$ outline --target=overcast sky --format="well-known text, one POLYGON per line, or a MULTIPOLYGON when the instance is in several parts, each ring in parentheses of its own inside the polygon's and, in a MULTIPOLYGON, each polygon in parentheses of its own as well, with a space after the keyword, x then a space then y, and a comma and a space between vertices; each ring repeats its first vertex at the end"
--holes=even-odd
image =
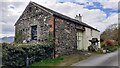
MULTIPOLYGON (((96 28, 102 32, 106 29, 106 27, 110 25, 110 24, 117 23, 118 23, 118 4, 119 0, 31 0, 32 1, 44 6, 61 13, 70 17, 73 18, 75 17, 75 15, 80 13, 82 16, 82 21, 88 24, 89 25, 94 26, 92 27, 96 28)), ((0 0, 0 28, 1 26, 0 34, 0 38, 6 36, 14 36, 15 31, 13 30, 15 30, 14 25, 30 1, 30 0, 0 0)))

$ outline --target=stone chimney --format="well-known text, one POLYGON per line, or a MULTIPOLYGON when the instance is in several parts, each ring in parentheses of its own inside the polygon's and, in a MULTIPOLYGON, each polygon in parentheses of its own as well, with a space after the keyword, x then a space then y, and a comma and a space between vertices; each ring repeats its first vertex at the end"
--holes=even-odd
POLYGON ((79 14, 80 15, 76 15, 75 19, 79 21, 82 21, 82 16, 79 14))

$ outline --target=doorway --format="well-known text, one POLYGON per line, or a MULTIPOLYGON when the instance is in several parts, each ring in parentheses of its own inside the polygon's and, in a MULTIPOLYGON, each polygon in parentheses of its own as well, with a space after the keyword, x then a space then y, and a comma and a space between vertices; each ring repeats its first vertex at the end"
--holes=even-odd
POLYGON ((83 32, 81 31, 77 31, 77 50, 81 50, 84 49, 83 42, 83 32))

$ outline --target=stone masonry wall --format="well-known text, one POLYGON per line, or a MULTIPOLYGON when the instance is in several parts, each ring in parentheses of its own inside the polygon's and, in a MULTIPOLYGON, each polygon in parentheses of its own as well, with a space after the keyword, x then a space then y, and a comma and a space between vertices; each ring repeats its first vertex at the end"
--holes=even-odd
POLYGON ((55 48, 56 56, 57 56, 71 53, 73 50, 76 50, 76 42, 77 44, 76 40, 77 42, 76 37, 76 33, 75 24, 71 22, 67 21, 63 19, 57 18, 56 16, 55 21, 55 46, 56 50, 55 48))
POLYGON ((37 42, 42 43, 46 43, 44 42, 48 41, 49 31, 50 27, 51 29, 52 27, 51 23, 54 23, 52 22, 51 21, 52 17, 49 13, 44 10, 39 8, 39 7, 32 4, 29 4, 26 8, 22 15, 15 26, 16 26, 15 29, 16 27, 15 33, 16 31, 15 37, 15 41, 18 43, 23 43, 24 39, 25 41, 26 39, 27 43, 39 43, 37 42), (37 40, 31 40, 31 26, 35 26, 33 25, 37 25, 37 40))

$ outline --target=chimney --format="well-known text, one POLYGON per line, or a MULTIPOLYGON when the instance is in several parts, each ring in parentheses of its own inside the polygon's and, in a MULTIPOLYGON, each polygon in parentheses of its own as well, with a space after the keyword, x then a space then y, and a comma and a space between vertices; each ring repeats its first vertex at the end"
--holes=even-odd
POLYGON ((79 21, 82 21, 82 16, 79 14, 80 15, 76 15, 75 19, 79 21))

